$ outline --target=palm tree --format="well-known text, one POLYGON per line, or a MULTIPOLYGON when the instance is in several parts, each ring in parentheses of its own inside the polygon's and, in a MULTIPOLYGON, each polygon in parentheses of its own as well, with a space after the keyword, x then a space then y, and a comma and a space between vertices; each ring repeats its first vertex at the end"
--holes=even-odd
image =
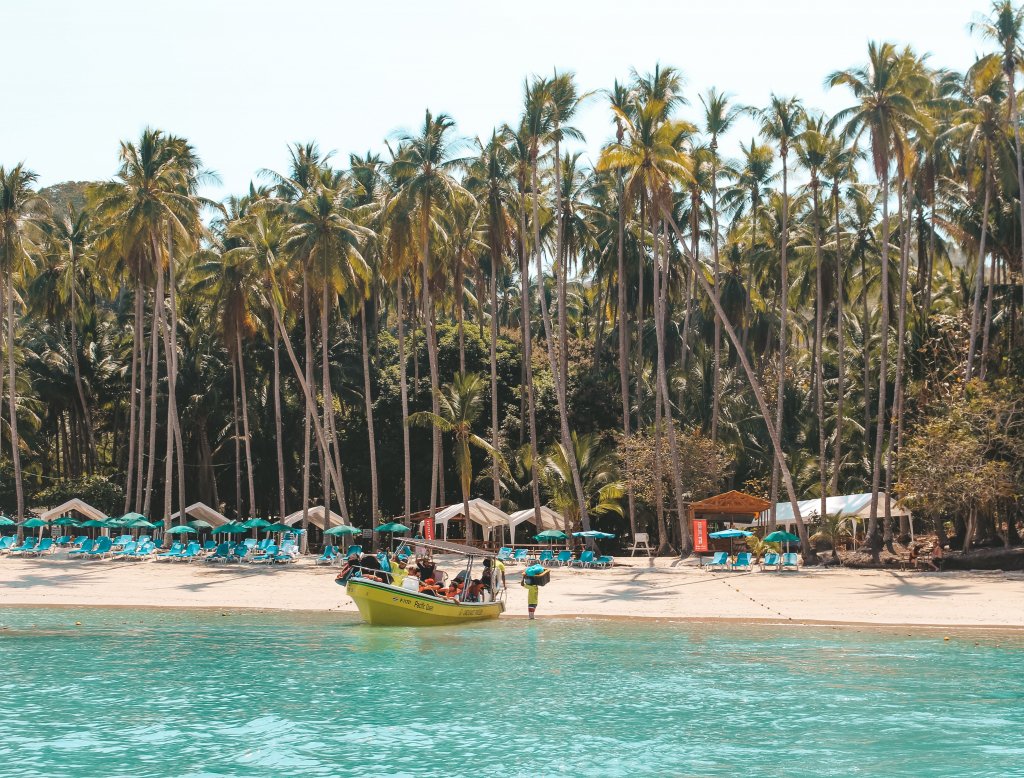
MULTIPOLYGON (((819 515, 825 515, 827 494, 825 410, 823 356, 823 323, 825 302, 824 297, 820 194, 821 181, 820 174, 828 160, 829 148, 823 117, 805 117, 805 130, 798 136, 795 148, 800 162, 810 175, 809 187, 811 191, 813 206, 811 217, 813 237, 815 273, 815 312, 813 357, 816 406, 818 425, 818 457, 820 498, 821 502, 819 515)), ((838 461, 833 465, 838 469, 838 461)))
MULTIPOLYGON (((422 284, 422 313, 426 326, 426 335, 432 392, 432 414, 439 415, 440 390, 436 333, 436 311, 432 301, 431 291, 435 270, 431 259, 432 239, 434 229, 435 209, 447 206, 458 192, 468 194, 453 176, 453 171, 463 163, 453 156, 458 144, 450 138, 456 124, 447 114, 440 114, 435 118, 428 109, 420 133, 402 135, 403 153, 395 158, 391 166, 393 175, 400 184, 401 194, 418 212, 418 228, 420 233, 422 284)), ((429 506, 429 522, 433 523, 438 491, 439 469, 441 465, 440 432, 435 426, 432 430, 433 460, 429 506)))
MULTIPOLYGON (((15 354, 15 318, 14 314, 15 278, 26 270, 36 249, 34 232, 38 230, 40 214, 46 207, 33 188, 38 175, 20 163, 9 169, 0 165, 0 270, 0 303, 6 303, 6 338, 8 390, 8 407, 10 424, 11 452, 15 484, 17 516, 19 521, 24 520, 25 504, 17 413, 18 399, 15 354)), ((0 386, 3 378, 0 374, 0 386)))
POLYGON ((816 531, 809 537, 812 542, 826 541, 830 544, 832 560, 839 561, 837 550, 840 546, 844 546, 853 539, 849 527, 849 520, 840 513, 832 514, 823 513, 818 521, 816 531))
POLYGON ((881 185, 882 216, 881 261, 881 310, 879 356, 879 385, 874 454, 872 458, 872 500, 869 517, 868 536, 873 538, 876 528, 886 410, 887 360, 889 333, 889 260, 890 232, 889 210, 890 170, 895 159, 899 192, 903 186, 904 161, 909 130, 919 127, 918 110, 906 92, 904 65, 892 44, 872 42, 869 46, 867 65, 833 73, 826 81, 832 86, 846 85, 859 103, 837 113, 833 120, 836 125, 843 124, 845 136, 855 143, 866 131, 870 137, 871 154, 874 171, 881 185))
MULTIPOLYGON (((718 293, 720 272, 719 257, 718 187, 717 180, 719 173, 718 141, 720 136, 729 130, 742 111, 736 106, 729 104, 729 96, 712 88, 700 98, 704 109, 704 130, 710 138, 709 148, 711 163, 712 267, 714 287, 718 293)), ((711 435, 713 442, 718 440, 718 432, 720 397, 720 361, 721 327, 716 318, 714 326, 714 379, 711 435)))
MULTIPOLYGON (((583 498, 589 514, 597 516, 612 513, 622 516, 623 512, 621 500, 625 493, 625 487, 619 476, 615 451, 610 447, 602 444, 598 433, 578 434, 574 432, 572 436, 572 451, 583 485, 583 498)), ((550 488, 552 505, 566 520, 565 531, 570 532, 576 528, 580 519, 579 504, 581 500, 576 492, 567 450, 557 441, 544 459, 545 481, 550 488)))
POLYGON ((1021 252, 1021 271, 1024 275, 1024 167, 1022 163, 1021 140, 1018 122, 1018 110, 1015 83, 1016 75, 1024 59, 1022 44, 1024 37, 1024 8, 1015 8, 1012 0, 993 0, 990 18, 980 18, 970 25, 970 31, 980 33, 982 37, 996 43, 1000 50, 997 54, 991 55, 998 58, 1007 85, 1007 124, 1014 141, 1017 190, 1020 210, 1021 252))
POLYGON ((410 415, 409 423, 417 426, 430 427, 440 433, 452 433, 454 438, 453 456, 460 482, 466 527, 467 540, 471 540, 471 523, 469 519, 469 495, 473 477, 471 447, 479 448, 487 453, 504 468, 504 461, 500 453, 485 440, 472 431, 482 412, 487 386, 485 379, 477 373, 456 374, 451 383, 443 386, 437 403, 440 413, 422 411, 410 415))
MULTIPOLYGON (((544 291, 539 208, 540 192, 538 177, 538 157, 544 144, 559 137, 558 109, 554 107, 558 86, 542 79, 534 79, 533 84, 526 87, 522 127, 527 143, 532 192, 533 244, 537 277, 537 296, 543 325, 548 362, 554 382, 562 443, 568 448, 570 444, 566 390, 555 355, 553 330, 544 291)), ((585 528, 590 529, 585 503, 580 502, 581 520, 585 528)), ((575 462, 570 462, 577 488, 577 494, 583 494, 575 462)), ((539 527, 539 507, 535 507, 536 519, 539 527)))
MULTIPOLYGON (((782 167, 782 220, 780 240, 779 334, 778 353, 778 383, 775 420, 777 437, 782 440, 784 391, 786 380, 787 319, 789 290, 788 265, 789 216, 788 171, 788 157, 791 146, 799 132, 804 112, 798 97, 783 98, 773 94, 769 106, 759 113, 762 134, 778 146, 782 167)), ((773 466, 771 486, 769 529, 775 529, 775 507, 778 499, 779 469, 773 466)))
MULTIPOLYGON (((507 146, 507 132, 494 130, 486 145, 477 139, 478 152, 467 170, 465 185, 474 195, 484 211, 485 227, 485 239, 489 261, 489 353, 491 409, 491 445, 494 450, 499 450, 499 419, 497 365, 498 312, 497 278, 504 269, 504 256, 510 252, 514 217, 511 211, 514 203, 513 176, 513 158, 507 146)), ((496 457, 491 457, 493 504, 498 505, 500 501, 500 475, 496 457)))

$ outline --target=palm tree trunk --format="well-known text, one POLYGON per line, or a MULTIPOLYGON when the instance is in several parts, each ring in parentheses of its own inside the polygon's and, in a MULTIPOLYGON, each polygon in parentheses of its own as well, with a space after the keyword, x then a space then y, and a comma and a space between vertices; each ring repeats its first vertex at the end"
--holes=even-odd
POLYGON ((557 347, 559 376, 562 386, 567 385, 567 351, 567 314, 566 293, 567 277, 566 256, 561 181, 561 168, 560 145, 556 135, 554 146, 554 174, 556 227, 555 274, 557 302, 558 332, 557 347))
POLYGON ((802 548, 806 549, 804 557, 805 564, 814 564, 816 556, 810 544, 806 525, 801 515, 798 501, 791 473, 786 463, 780 439, 775 428, 771 422, 771 415, 758 379, 745 352, 739 349, 739 339, 732 325, 726 316, 720 299, 714 294, 714 290, 700 271, 699 264, 695 256, 686 251, 682 233, 671 213, 663 205, 663 216, 669 224, 697 281, 712 303, 732 346, 736 351, 762 417, 765 422, 773 448, 774 457, 781 471, 781 478, 790 501, 797 526, 802 548))
POLYGON ((983 382, 986 378, 989 354, 990 333, 992 328, 993 309, 994 305, 995 267, 992 267, 989 272, 986 284, 987 290, 985 309, 984 324, 982 330, 982 348, 980 358, 979 373, 979 377, 983 382))
POLYGON ((135 469, 136 423, 137 384, 139 367, 139 335, 141 291, 140 285, 136 282, 135 311, 135 321, 133 327, 132 356, 129 399, 130 403, 129 418, 128 452, 126 464, 126 481, 123 514, 127 514, 132 506, 131 502, 133 493, 135 469))
POLYGON ((460 253, 457 258, 456 277, 456 304, 457 326, 459 349, 459 364, 460 376, 465 376, 465 343, 464 320, 464 312, 465 304, 464 299, 465 291, 464 287, 465 283, 463 262, 463 258, 460 253))
POLYGON ((184 460, 185 453, 176 396, 176 386, 178 371, 178 358, 177 335, 178 324, 176 282, 173 245, 173 239, 168 237, 168 251, 169 263, 168 267, 170 314, 170 387, 169 398, 170 418, 178 453, 177 464, 179 507, 181 514, 181 523, 185 523, 186 487, 184 460))
MULTIPOLYGON (((629 354, 628 317, 624 252, 624 194, 621 172, 618 176, 617 191, 617 301, 618 337, 618 360, 623 428, 623 444, 628 444, 630 436, 629 380, 628 376, 629 354)), ((626 473, 628 518, 631 536, 636 536, 635 500, 628 469, 626 473)))
MULTIPOLYGON (((308 530, 308 512, 310 500, 311 462, 311 421, 317 418, 317 411, 311 389, 303 394, 305 409, 303 435, 303 471, 302 494, 302 530, 308 530)), ((311 388, 313 383, 312 374, 312 354, 311 337, 309 331, 311 324, 308 317, 304 315, 304 335, 305 357, 304 376, 297 364, 292 364, 301 384, 311 388)), ((303 291, 304 309, 308 312, 308 282, 303 278, 303 291)), ((282 331, 281 336, 285 342, 287 351, 288 341, 287 333, 282 331)))
POLYGON ((73 244, 69 248, 70 260, 72 267, 72 279, 70 295, 70 309, 69 313, 71 346, 74 377, 78 399, 82 410, 82 417, 86 430, 88 442, 88 454, 87 461, 90 474, 95 466, 96 456, 96 444, 89 406, 86 400, 80 369, 77 336, 75 274, 74 269, 76 258, 73 244))
POLYGON ((844 302, 843 279, 844 274, 841 248, 840 207, 838 188, 834 186, 833 193, 836 247, 835 251, 836 273, 836 321, 837 343, 837 387, 836 410, 836 426, 833 455, 833 472, 831 490, 834 494, 839 494, 839 480, 842 458, 843 408, 845 390, 844 339, 844 319, 843 308, 844 302))
POLYGON ((279 518, 283 520, 286 515, 285 470, 284 464, 282 410, 281 405, 281 380, 279 350, 279 335, 277 329, 273 327, 273 380, 275 427, 275 441, 277 460, 278 488, 279 495, 279 518))
MULTIPOLYGON (((159 260, 156 264, 156 287, 155 316, 164 351, 168 390, 167 410, 165 419, 166 435, 166 442, 164 468, 164 495, 162 518, 167 528, 171 527, 171 517, 173 500, 175 443, 172 418, 173 374, 170 353, 170 341, 164 307, 165 277, 164 270, 159 260)), ((158 251, 154 245, 154 254, 158 256, 158 251)))
MULTIPOLYGON (((823 520, 827 514, 826 508, 827 488, 826 463, 826 449, 823 359, 823 264, 820 225, 820 211, 818 179, 816 173, 812 173, 813 211, 812 215, 816 272, 815 341, 814 345, 815 367, 816 400, 818 420, 818 437, 819 449, 818 454, 820 497, 819 517, 823 520)), ((834 465, 838 468, 838 462, 834 465)))
POLYGON ((234 470, 235 492, 236 499, 235 508, 236 519, 241 520, 243 515, 242 506, 241 446, 241 435, 239 425, 238 392, 238 364, 237 359, 232 359, 232 391, 234 458, 234 470))
POLYGON ((240 328, 235 327, 238 367, 240 382, 240 389, 245 455, 246 460, 249 507, 250 516, 255 516, 257 512, 255 493, 253 465, 247 396, 247 384, 246 380, 243 347, 240 328))
POLYGON ((670 530, 666 520, 663 491, 662 464, 662 398, 662 384, 660 380, 664 364, 664 348, 662 327, 661 294, 660 243, 652 212, 651 217, 651 228, 653 252, 652 277, 652 298, 656 340, 656 371, 654 419, 654 457, 656 518, 659 530, 659 555, 666 554, 670 549, 670 530))
POLYGON ((638 255, 638 299, 636 312, 637 324, 637 347, 635 371, 636 387, 636 404, 637 408, 636 427, 639 431, 642 426, 643 381, 644 323, 644 261, 646 249, 644 245, 643 236, 645 222, 645 197, 641 194, 639 206, 639 221, 641 238, 639 242, 638 255))
MULTIPOLYGON (((783 434, 783 421, 785 386, 787 322, 789 284, 788 277, 788 260, 787 256, 789 216, 788 205, 788 157, 787 150, 784 146, 781 153, 783 178, 782 199, 782 233, 780 237, 780 324, 778 354, 778 382, 776 404, 775 433, 781 445, 783 434)), ((780 464, 778 460, 772 470, 769 525, 769 530, 774 531, 776 527, 776 509, 779 493, 780 464)))
MULTIPOLYGON (((155 293, 150 335, 151 343, 149 416, 148 452, 147 473, 145 495, 143 502, 143 514, 149 517, 155 474, 157 418, 158 372, 159 353, 158 346, 159 327, 157 315, 157 309, 163 307, 159 304, 155 293)), ((159 266, 159 256, 155 256, 153 260, 154 266, 159 266)), ((163 276, 158 267, 157 276, 163 276)), ((162 294, 162 283, 161 288, 159 294, 162 294)))
POLYGON ((367 332, 366 311, 365 304, 360 307, 362 359, 365 413, 366 412, 370 462, 371 488, 371 526, 376 528, 379 518, 378 495, 378 481, 376 447, 376 438, 374 426, 373 403, 370 376, 367 332))
POLYGON ((538 279, 537 293, 545 336, 549 368, 554 379, 559 416, 562 443, 569 455, 569 462, 580 513, 580 518, 584 531, 590 531, 590 525, 585 495, 569 427, 565 385, 561 380, 559 368, 555 358, 553 347, 552 327, 543 288, 543 273, 538 206, 539 191, 536 158, 532 165, 534 237, 535 260, 538 279))
POLYGON ((749 258, 746 282, 744 309, 744 323, 742 334, 741 348, 747 350, 752 313, 752 295, 754 276, 754 257, 756 249, 757 227, 757 221, 759 200, 755 190, 752 198, 751 219, 751 236, 749 258))
POLYGON ((401 410, 402 416, 404 484, 403 515, 407 520, 411 513, 411 466, 410 437, 408 421, 409 414, 408 391, 407 359, 405 345, 404 281, 400 276, 396 281, 397 299, 397 318, 399 349, 401 410))
MULTIPOLYGON (((1018 116, 1015 86, 1015 68, 1006 73, 1008 89, 1008 109, 1010 113, 1010 130, 1014 137, 1014 142, 1016 169, 1020 207, 1021 253, 1021 273, 1024 278, 1024 193, 1024 171, 1024 160, 1022 156, 1020 132, 1018 125, 1018 116)), ((1024 285, 1022 285, 1022 305, 1024 305, 1024 285)))
MULTIPOLYGON (((712 207, 712 250, 714 287, 716 294, 720 294, 720 283, 719 232, 717 202, 717 139, 713 137, 712 146, 712 169, 711 173, 712 207)), ((720 409, 720 395, 721 391, 720 368, 721 340, 721 325, 717 317, 714 323, 713 392, 711 433, 712 441, 717 443, 720 409)))
POLYGON ((144 311, 145 293, 140 279, 137 286, 136 298, 135 335, 139 345, 139 399, 138 430, 136 476, 136 491, 134 501, 135 511, 143 510, 144 460, 147 426, 146 421, 147 379, 146 375, 147 367, 147 355, 144 324, 144 311))
POLYGON ((7 350, 8 400, 12 464, 14 472, 17 518, 19 522, 25 519, 25 506, 20 449, 20 441, 17 414, 17 379, 15 357, 15 332, 13 299, 15 295, 13 275, 13 270, 7 273, 7 283, 4 293, 6 297, 7 340, 6 344, 7 350))
POLYGON ((984 181, 985 193, 981 231, 975 277, 974 297, 971 322, 969 347, 967 363, 965 373, 965 379, 968 383, 973 378, 974 361, 976 353, 977 337, 980 325, 981 313, 981 291, 984 284, 984 264, 991 192, 989 155, 986 149, 985 172, 984 181))
MULTIPOLYGON (((490 371, 491 409, 491 445, 496 452, 499 448, 498 391, 496 355, 496 349, 498 333, 498 313, 497 276, 500 254, 500 248, 492 243, 489 290, 490 294, 489 363, 490 371)), ((501 503, 499 465, 496 453, 492 454, 491 461, 493 504, 497 506, 501 503)))
POLYGON ((532 358, 532 334, 529 286, 529 265, 526 247, 526 206, 524 185, 521 190, 523 197, 520 209, 520 242, 521 315, 523 319, 523 360, 525 367, 525 381, 522 389, 527 398, 528 412, 529 440, 531 456, 531 493, 534 512, 534 526, 539 528, 541 524, 539 483, 539 458, 537 440, 536 414, 532 358))
MULTIPOLYGON (((426 325, 426 335, 432 395, 431 400, 432 413, 440 416, 439 399, 440 388, 434 307, 430 289, 431 274, 432 276, 430 229, 431 198, 428 193, 423 200, 422 227, 422 287, 423 314, 426 325)), ((436 428, 432 428, 432 464, 431 487, 429 505, 429 520, 433 526, 437 502, 439 479, 441 475, 442 460, 440 431, 436 428)), ((470 530, 467 518, 467 537, 470 530)))
MULTIPOLYGON (((877 532, 878 500, 881 477, 882 455, 885 436, 889 325, 889 249, 890 231, 888 203, 889 199, 889 158, 886 152, 882 167, 884 174, 882 178, 882 211, 881 293, 878 401, 874 452, 872 462, 872 497, 869 515, 867 537, 874 538, 877 532)), ((879 551, 877 544, 872 543, 871 548, 873 560, 877 564, 879 551)), ((902 182, 898 185, 902 188, 902 182)))

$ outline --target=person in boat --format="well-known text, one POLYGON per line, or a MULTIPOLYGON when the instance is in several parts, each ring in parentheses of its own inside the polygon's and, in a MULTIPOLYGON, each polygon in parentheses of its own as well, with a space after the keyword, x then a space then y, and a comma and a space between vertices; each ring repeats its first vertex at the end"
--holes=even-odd
POLYGON ((380 560, 375 555, 367 553, 362 556, 359 563, 362 576, 390 583, 391 579, 390 571, 386 573, 381 568, 380 560))
POLYGON ((407 559, 403 554, 390 561, 390 570, 393 580, 394 585, 402 587, 407 574, 407 567, 406 563, 407 559))
POLYGON ((422 593, 444 598, 446 591, 432 578, 428 578, 426 579, 422 579, 422 583, 420 585, 420 592, 422 593))
POLYGON ((502 589, 506 588, 505 571, 505 565, 499 560, 492 560, 490 557, 483 560, 483 572, 481 577, 486 589, 493 599, 494 595, 502 589))
POLYGON ((406 567, 404 579, 400 585, 405 589, 414 592, 419 592, 421 589, 421 584, 415 568, 411 567, 406 567))
POLYGON ((348 556, 343 567, 335 579, 340 582, 346 582, 359 572, 360 564, 360 558, 358 554, 354 553, 348 556))
POLYGON ((429 579, 436 579, 436 566, 433 560, 428 557, 420 557, 417 561, 417 565, 419 577, 423 582, 429 579))
POLYGON ((486 587, 483 581, 479 579, 474 579, 467 589, 465 601, 476 603, 481 602, 483 598, 483 593, 486 587))

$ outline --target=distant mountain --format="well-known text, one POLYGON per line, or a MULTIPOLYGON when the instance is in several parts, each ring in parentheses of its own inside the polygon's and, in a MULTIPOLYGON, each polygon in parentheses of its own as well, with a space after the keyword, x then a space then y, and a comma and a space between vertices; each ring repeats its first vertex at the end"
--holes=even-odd
POLYGON ((86 193, 88 186, 98 182, 80 181, 66 181, 41 189, 40 194, 49 201, 54 208, 62 208, 69 203, 77 210, 82 210, 86 204, 86 193))

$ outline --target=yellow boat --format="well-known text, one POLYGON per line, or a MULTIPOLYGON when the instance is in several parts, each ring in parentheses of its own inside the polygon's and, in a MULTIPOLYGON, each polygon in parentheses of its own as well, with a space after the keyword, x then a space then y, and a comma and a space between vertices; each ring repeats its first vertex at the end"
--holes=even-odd
POLYGON ((504 610, 504 603, 500 601, 481 603, 456 602, 412 591, 386 583, 362 578, 351 578, 346 585, 346 592, 355 602, 363 619, 371 625, 402 626, 433 626, 457 624, 498 618, 504 610))
MULTIPOLYGON (((503 598, 495 601, 478 603, 447 600, 369 578, 353 577, 346 582, 346 592, 356 604, 363 619, 371 625, 400 626, 435 626, 467 623, 498 618, 505 610, 503 598)), ((494 557, 492 553, 468 546, 440 541, 417 540, 410 542, 416 546, 446 553, 458 554, 466 557, 465 580, 469 581, 474 559, 481 557, 494 557)))

